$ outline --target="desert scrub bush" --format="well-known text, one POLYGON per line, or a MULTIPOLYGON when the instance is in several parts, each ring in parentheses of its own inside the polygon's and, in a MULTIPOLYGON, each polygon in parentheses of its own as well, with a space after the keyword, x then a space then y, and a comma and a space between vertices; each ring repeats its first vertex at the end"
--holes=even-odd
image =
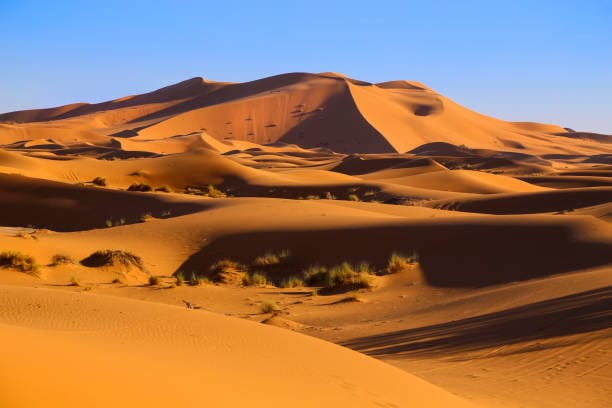
POLYGON ((189 281, 191 286, 199 286, 212 283, 208 278, 199 276, 197 274, 193 273, 192 273, 189 281))
POLYGON ((332 200, 336 200, 336 196, 334 195, 330 192, 326 192, 325 195, 325 199, 332 200))
POLYGON ((5 251, 0 253, 0 267, 9 269, 13 269, 33 275, 38 276, 39 272, 39 267, 35 260, 32 256, 26 255, 16 251, 5 251))
POLYGON ((267 314, 268 313, 272 313, 276 312, 280 310, 278 303, 269 301, 265 301, 261 303, 260 309, 261 313, 267 314))
POLYGON ((98 250, 86 258, 81 261, 81 264, 90 267, 116 266, 129 267, 135 267, 144 271, 144 263, 140 257, 127 251, 117 250, 98 250))
POLYGON ((281 282, 281 287, 284 288, 291 288, 302 287, 304 286, 304 282, 301 278, 293 276, 287 278, 281 282))
POLYGON ((405 269, 410 265, 415 263, 418 261, 418 257, 416 253, 414 253, 410 256, 406 256, 396 252, 395 252, 390 255, 387 267, 387 273, 391 274, 395 273, 400 272, 405 269))
POLYGON ((267 277, 263 274, 259 273, 254 273, 252 274, 246 274, 243 276, 242 283, 245 286, 264 286, 269 284, 267 277))
POLYGON ((113 284, 123 284, 124 282, 121 278, 117 277, 115 278, 110 282, 113 284))
POLYGON ((184 282, 185 284, 185 279, 183 274, 182 272, 178 272, 175 276, 175 282, 176 286, 183 286, 184 282))
POLYGON ((218 189, 213 185, 209 185, 207 188, 206 195, 213 198, 221 198, 226 197, 226 194, 222 191, 218 189))
POLYGON ((71 276, 69 286, 80 286, 80 282, 78 278, 75 276, 71 276))
POLYGON ((146 213, 142 215, 141 215, 139 219, 140 222, 145 222, 153 220, 154 218, 150 213, 146 213))
POLYGON ((151 286, 155 286, 160 284, 161 282, 161 280, 159 276, 152 276, 154 275, 150 276, 148 280, 148 284, 151 286))
POLYGON ((327 268, 317 266, 309 268, 305 273, 306 282, 310 285, 321 285, 330 290, 335 290, 345 288, 349 288, 354 290, 361 289, 372 289, 372 277, 367 272, 361 272, 347 262, 327 268))
POLYGON ((210 266, 211 276, 214 281, 229 284, 238 284, 243 283, 244 276, 247 270, 246 266, 234 261, 228 259, 224 259, 218 261, 210 266))
POLYGON ((72 264, 76 263, 74 259, 68 255, 64 254, 57 254, 52 257, 52 259, 51 266, 55 266, 68 264, 72 264))
POLYGON ((264 266, 279 265, 287 262, 291 254, 289 250, 284 249, 277 253, 269 251, 262 255, 255 258, 253 262, 254 266, 264 266))
POLYGON ((152 187, 150 185, 142 183, 134 183, 130 185, 127 190, 129 191, 133 191, 146 192, 152 191, 152 187))
POLYGON ((94 185, 103 186, 107 186, 107 182, 105 178, 101 177, 98 176, 93 179, 92 182, 94 185))
POLYGON ((157 187, 155 190, 155 191, 160 192, 170 193, 174 191, 172 189, 171 187, 167 185, 162 185, 164 186, 157 187))
POLYGON ((306 200, 319 200, 320 198, 320 196, 318 195, 308 195, 307 197, 306 195, 306 200))
POLYGON ((361 201, 359 197, 355 194, 349 194, 348 196, 348 200, 350 201, 354 201, 356 202, 361 201))

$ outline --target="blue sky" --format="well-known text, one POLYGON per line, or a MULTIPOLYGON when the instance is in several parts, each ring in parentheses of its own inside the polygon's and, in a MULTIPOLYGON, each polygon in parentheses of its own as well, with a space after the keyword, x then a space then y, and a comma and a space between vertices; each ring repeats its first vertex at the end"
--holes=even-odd
POLYGON ((65 104, 78 101, 96 102, 151 90, 195 76, 228 81, 245 81, 285 72, 300 71, 312 72, 335 71, 370 82, 400 79, 418 80, 471 109, 504 119, 555 123, 577 129, 612 133, 612 1, 552 1, 318 1, 153 1, 60 1, 0 0, 0 112, 65 104))

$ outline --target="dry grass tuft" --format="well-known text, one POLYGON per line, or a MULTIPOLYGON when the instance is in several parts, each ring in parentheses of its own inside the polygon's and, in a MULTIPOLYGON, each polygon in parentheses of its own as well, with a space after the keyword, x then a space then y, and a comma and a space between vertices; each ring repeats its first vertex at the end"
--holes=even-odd
POLYGON ((52 266, 56 266, 70 264, 75 264, 76 262, 71 256, 64 254, 57 254, 52 257, 51 267, 52 266))
POLYGON ((418 261, 418 257, 416 252, 409 256, 406 256, 395 252, 390 255, 387 267, 387 273, 391 274, 400 272, 418 261))
POLYGON ((141 270, 144 270, 144 263, 140 257, 129 252, 120 250, 100 250, 95 252, 88 257, 82 260, 81 264, 90 267, 116 266, 127 267, 135 267, 141 270))
POLYGON ((16 251, 5 251, 0 254, 0 267, 9 269, 13 269, 36 276, 40 275, 39 274, 39 267, 34 258, 16 251))

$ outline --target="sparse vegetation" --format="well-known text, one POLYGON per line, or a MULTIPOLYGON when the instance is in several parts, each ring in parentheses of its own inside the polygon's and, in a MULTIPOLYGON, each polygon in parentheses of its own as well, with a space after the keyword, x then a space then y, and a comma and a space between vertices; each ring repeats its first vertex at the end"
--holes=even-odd
POLYGON ((94 185, 103 186, 107 186, 107 182, 105 178, 101 177, 98 176, 93 179, 92 182, 94 185))
POLYGON ((243 283, 244 275, 247 270, 246 266, 234 261, 227 259, 223 259, 211 265, 210 269, 212 274, 212 278, 214 281, 229 284, 238 284, 243 283))
POLYGON ((325 199, 332 200, 336 200, 336 196, 334 195, 330 192, 326 192, 325 195, 325 199))
POLYGON ((206 284, 210 284, 212 283, 209 279, 205 277, 201 277, 196 274, 192 272, 190 279, 190 285, 193 286, 198 286, 206 284))
POLYGON ((88 257, 82 260, 81 263, 86 266, 93 267, 114 266, 131 267, 135 267, 144 271, 144 264, 141 258, 138 256, 129 252, 120 250, 100 250, 95 252, 88 257))
POLYGON ((155 190, 155 191, 160 192, 170 193, 174 191, 172 189, 171 187, 167 185, 162 185, 164 186, 157 187, 155 190))
POLYGON ((281 282, 281 287, 286 288, 291 288, 302 287, 304 286, 304 282, 301 278, 293 276, 287 278, 281 282))
POLYGON ((154 218, 150 213, 146 213, 142 215, 141 216, 139 220, 141 221, 139 222, 145 222, 153 220, 154 218))
POLYGON ((155 286, 160 284, 161 282, 161 280, 159 276, 155 276, 151 275, 149 278, 148 283, 151 286, 155 286))
POLYGON ((264 255, 256 257, 253 262, 254 265, 259 266, 267 266, 278 265, 286 262, 289 258, 291 254, 289 250, 284 249, 277 253, 269 251, 264 254, 264 255))
POLYGON ((5 251, 0 254, 0 267, 17 270, 23 272, 37 276, 38 276, 39 272, 39 267, 34 258, 16 251, 5 251))
POLYGON ((372 289, 372 277, 367 273, 361 272, 347 262, 329 268, 314 266, 305 271, 305 276, 306 282, 310 285, 321 285, 330 290, 336 290, 344 288, 356 290, 359 289, 372 289))
POLYGON ((78 278, 77 277, 73 275, 72 277, 71 275, 69 286, 80 286, 80 282, 78 278))
POLYGON ((128 191, 135 191, 144 192, 148 192, 152 191, 152 187, 150 185, 142 183, 133 183, 128 187, 128 191))
POLYGON ((76 263, 74 259, 68 255, 64 254, 57 254, 52 257, 52 259, 51 266, 55 266, 68 264, 72 264, 76 263))
POLYGON ((260 309, 261 313, 267 314, 268 313, 272 313, 276 312, 280 310, 278 303, 269 301, 265 301, 261 304, 260 309))
POLYGON ((182 272, 178 272, 175 276, 175 282, 176 286, 183 286, 185 282, 185 280, 184 276, 182 272))
POLYGON ((209 197, 216 198, 221 198, 226 197, 226 194, 222 191, 218 189, 213 185, 209 185, 207 188, 207 194, 209 197))
POLYGON ((419 260, 416 252, 409 256, 406 256, 395 252, 390 255, 387 267, 387 273, 391 274, 395 273, 400 272, 405 269, 410 265, 415 263, 419 260))
POLYGON ((111 282, 113 284, 122 284, 124 283, 122 279, 118 277, 114 278, 111 282))
POLYGON ((355 194, 349 194, 348 196, 348 200, 350 201, 354 201, 356 202, 361 201, 359 197, 355 194))

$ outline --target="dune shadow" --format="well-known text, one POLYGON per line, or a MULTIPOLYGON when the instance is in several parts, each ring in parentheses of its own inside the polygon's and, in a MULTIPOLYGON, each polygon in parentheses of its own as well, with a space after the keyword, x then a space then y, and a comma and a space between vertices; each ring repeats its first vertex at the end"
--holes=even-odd
POLYGON ((612 286, 606 287, 530 304, 523 306, 455 321, 423 327, 352 339, 341 344, 372 356, 417 356, 437 355, 471 351, 523 342, 588 332, 612 327, 612 286))

